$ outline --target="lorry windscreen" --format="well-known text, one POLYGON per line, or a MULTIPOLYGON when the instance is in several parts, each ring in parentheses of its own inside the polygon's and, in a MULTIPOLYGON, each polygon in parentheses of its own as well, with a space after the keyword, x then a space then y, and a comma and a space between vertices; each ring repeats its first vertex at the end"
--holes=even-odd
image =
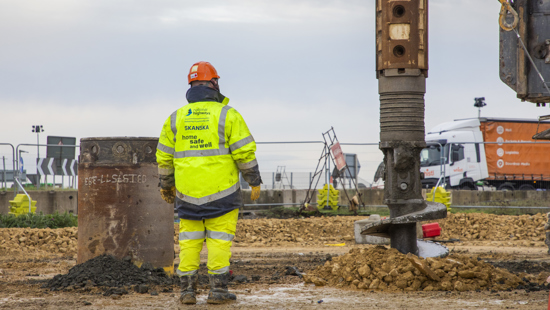
POLYGON ((431 145, 427 144, 429 145, 421 151, 420 156, 420 166, 423 167, 433 166, 437 166, 442 164, 442 154, 443 156, 443 160, 445 164, 447 163, 448 145, 440 146, 439 144, 435 145, 431 145), (441 153, 442 147, 444 154, 441 153))

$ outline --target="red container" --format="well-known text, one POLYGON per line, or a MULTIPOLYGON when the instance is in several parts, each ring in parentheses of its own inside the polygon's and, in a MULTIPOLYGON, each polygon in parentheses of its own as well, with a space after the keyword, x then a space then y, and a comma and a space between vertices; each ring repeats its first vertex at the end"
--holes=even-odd
POLYGON ((441 228, 438 223, 430 223, 422 225, 423 237, 425 238, 429 238, 439 236, 441 235, 441 228))

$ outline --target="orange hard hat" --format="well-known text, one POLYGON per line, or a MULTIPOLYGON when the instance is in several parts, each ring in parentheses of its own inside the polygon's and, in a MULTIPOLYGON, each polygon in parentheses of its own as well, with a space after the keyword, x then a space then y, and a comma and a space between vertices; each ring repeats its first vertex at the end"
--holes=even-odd
POLYGON ((190 83, 193 81, 209 81, 214 78, 220 79, 215 68, 209 62, 201 61, 192 65, 192 66, 188 75, 188 82, 190 83))

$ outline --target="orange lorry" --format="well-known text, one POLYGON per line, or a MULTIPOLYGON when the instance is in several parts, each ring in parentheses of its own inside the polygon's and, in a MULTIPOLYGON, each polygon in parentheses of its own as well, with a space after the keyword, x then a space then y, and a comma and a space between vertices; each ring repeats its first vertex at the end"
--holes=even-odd
POLYGON ((531 138, 535 134, 550 128, 550 122, 543 122, 527 119, 476 118, 459 120, 441 124, 430 130, 426 135, 427 147, 421 151, 421 171, 424 175, 422 182, 423 188, 430 188, 438 184, 445 184, 447 188, 476 190, 480 184, 492 186, 499 190, 525 190, 550 189, 550 144, 546 141, 536 141, 531 138))

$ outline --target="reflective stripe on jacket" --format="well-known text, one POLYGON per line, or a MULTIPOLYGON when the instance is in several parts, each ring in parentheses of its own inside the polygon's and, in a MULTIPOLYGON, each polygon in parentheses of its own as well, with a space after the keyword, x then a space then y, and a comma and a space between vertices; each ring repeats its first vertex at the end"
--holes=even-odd
POLYGON ((229 99, 225 98, 222 103, 211 101, 201 101, 188 104, 174 112, 165 122, 160 137, 156 153, 160 178, 174 174, 177 195, 176 204, 180 217, 195 220, 220 216, 240 206, 241 202, 239 186, 239 169, 244 170, 253 168, 257 171, 257 163, 255 155, 256 145, 252 136, 242 116, 234 109, 227 105, 229 99))

